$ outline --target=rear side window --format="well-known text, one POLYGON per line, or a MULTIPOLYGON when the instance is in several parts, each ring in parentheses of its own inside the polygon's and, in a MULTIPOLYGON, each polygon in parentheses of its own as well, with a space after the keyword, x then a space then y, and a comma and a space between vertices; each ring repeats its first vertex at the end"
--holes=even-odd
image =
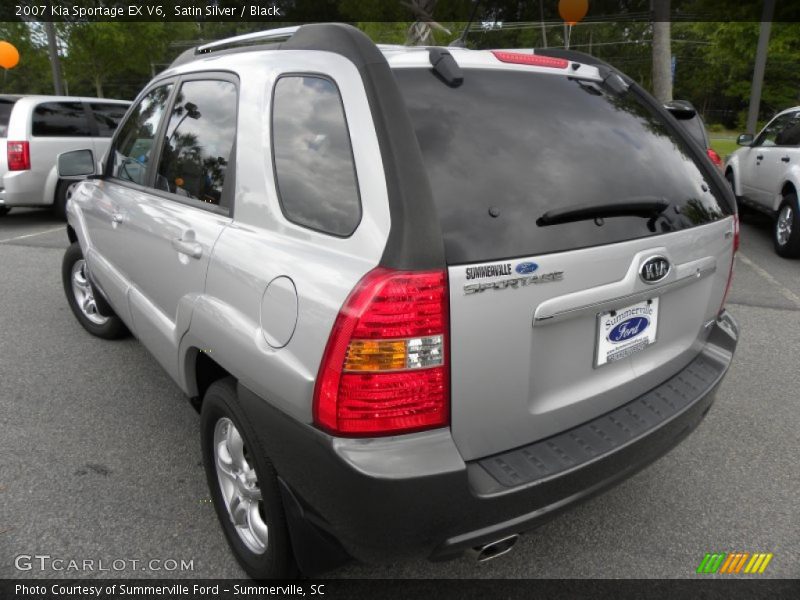
POLYGON ((796 146, 800 145, 800 112, 795 112, 790 114, 790 118, 777 135, 775 141, 776 145, 781 146, 796 146))
POLYGON ((785 129, 789 127, 792 120, 792 113, 786 113, 775 118, 767 125, 755 141, 752 146, 764 146, 766 147, 780 145, 786 145, 779 143, 783 140, 779 138, 785 129))
POLYGON ((49 137, 91 137, 91 132, 84 107, 81 102, 48 102, 36 106, 33 113, 32 136, 49 137))
POLYGON ((165 135, 156 177, 156 187, 188 198, 219 205, 221 200, 224 180, 235 137, 237 97, 236 86, 229 81, 189 81, 182 84, 176 97, 165 135))
POLYGON ((9 121, 15 102, 12 100, 0 99, 0 138, 4 138, 7 137, 9 121))
POLYGON ((172 88, 172 83, 154 88, 148 93, 131 112, 122 126, 116 139, 111 154, 113 162, 111 166, 111 176, 116 178, 133 182, 142 185, 147 185, 147 172, 149 160, 153 150, 153 142, 166 107, 172 88))
POLYGON ((670 132, 662 118, 642 104, 630 90, 619 94, 595 84, 555 74, 465 69, 463 85, 449 88, 427 69, 396 69, 394 73, 406 101, 426 165, 443 234, 448 262, 454 264, 549 253, 630 240, 675 231, 720 219, 731 211, 721 191, 706 183, 685 142, 670 132), (637 199, 663 200, 671 205, 655 219, 626 216, 539 226, 537 221, 545 212, 583 205, 631 203, 637 199))
POLYGON ((287 219, 305 227, 338 236, 348 236, 353 233, 361 218, 361 208, 351 144, 341 98, 338 89, 332 81, 318 76, 283 76, 275 84, 272 119, 274 166, 281 207, 287 219))
POLYGON ((94 122, 97 125, 99 137, 111 137, 127 111, 128 105, 100 103, 91 103, 90 107, 94 122))

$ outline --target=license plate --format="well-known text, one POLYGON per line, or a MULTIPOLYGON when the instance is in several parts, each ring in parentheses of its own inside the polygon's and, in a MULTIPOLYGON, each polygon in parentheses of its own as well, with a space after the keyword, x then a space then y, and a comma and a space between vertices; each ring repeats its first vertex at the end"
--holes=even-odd
POLYGON ((618 310, 599 314, 598 319, 598 334, 595 367, 626 358, 635 353, 645 349, 656 341, 659 299, 653 298, 618 310))

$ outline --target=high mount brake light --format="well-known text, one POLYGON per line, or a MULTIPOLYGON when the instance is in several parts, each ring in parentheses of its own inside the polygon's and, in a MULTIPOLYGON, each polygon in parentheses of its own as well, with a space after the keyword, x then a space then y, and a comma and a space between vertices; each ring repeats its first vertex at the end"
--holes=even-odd
POLYGON ((448 312, 446 271, 404 272, 379 267, 365 275, 348 297, 335 322, 320 367, 314 393, 314 420, 319 427, 336 435, 353 436, 369 436, 388 435, 445 426, 449 423, 449 368, 447 364, 448 312))
POLYGON ((507 63, 554 68, 565 69, 569 66, 569 61, 565 59, 551 57, 533 54, 529 54, 513 52, 499 51, 496 50, 491 52, 499 61, 507 63))

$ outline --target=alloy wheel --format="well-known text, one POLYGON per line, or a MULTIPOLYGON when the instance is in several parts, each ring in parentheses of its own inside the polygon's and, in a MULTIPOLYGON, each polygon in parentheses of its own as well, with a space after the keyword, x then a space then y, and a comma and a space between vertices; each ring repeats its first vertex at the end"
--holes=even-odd
POLYGON ((86 263, 84 259, 77 260, 72 268, 71 275, 72 289, 75 300, 82 314, 92 323, 98 325, 103 325, 108 321, 108 317, 101 315, 98 310, 92 287, 86 273, 86 263))
POLYGON ((215 425, 214 436, 214 462, 221 492, 231 522, 244 545, 255 554, 263 554, 267 550, 269 538, 269 530, 264 518, 263 501, 255 470, 250 461, 242 436, 231 420, 227 418, 220 418, 215 425))

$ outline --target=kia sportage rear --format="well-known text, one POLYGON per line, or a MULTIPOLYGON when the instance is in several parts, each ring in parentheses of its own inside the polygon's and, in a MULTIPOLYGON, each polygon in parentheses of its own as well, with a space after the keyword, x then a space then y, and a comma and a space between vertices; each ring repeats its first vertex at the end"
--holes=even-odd
POLYGON ((442 560, 476 547, 483 560, 509 551, 517 535, 632 474, 673 447, 701 422, 733 357, 739 333, 724 307, 739 236, 732 194, 707 156, 660 104, 627 77, 583 54, 390 47, 378 48, 354 28, 340 25, 310 25, 214 43, 188 52, 144 90, 113 143, 104 174, 79 187, 69 204, 72 246, 64 262, 65 290, 77 319, 88 296, 105 321, 83 323, 87 330, 113 338, 128 325, 199 407, 205 469, 222 527, 241 565, 254 577, 287 576, 295 560, 305 572, 321 571, 347 556, 374 563, 419 554, 442 560), (282 42, 242 51, 237 44, 280 38, 282 42), (197 145, 197 152, 178 151, 186 139, 197 145), (201 161, 202 148, 216 149, 201 161))

